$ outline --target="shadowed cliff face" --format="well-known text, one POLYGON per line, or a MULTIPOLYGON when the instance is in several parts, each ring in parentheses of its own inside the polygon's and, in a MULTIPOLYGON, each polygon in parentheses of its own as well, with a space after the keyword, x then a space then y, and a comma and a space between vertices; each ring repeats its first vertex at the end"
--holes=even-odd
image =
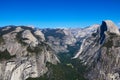
POLYGON ((105 31, 119 35, 120 34, 119 31, 118 27, 111 21, 109 20, 105 20, 107 21, 103 21, 101 26, 100 27, 100 41, 101 39, 100 44, 102 44, 105 38, 105 31))
POLYGON ((100 29, 100 41, 101 39, 100 44, 102 44, 105 38, 105 33, 103 32, 107 31, 107 26, 105 22, 103 21, 101 26, 100 29))
POLYGON ((85 80, 86 77, 89 80, 119 80, 120 78, 120 47, 120 34, 118 29, 115 24, 111 21, 107 20, 102 22, 101 26, 97 25, 90 27, 82 29, 43 29, 42 31, 38 29, 24 26, 8 26, 1 28, 0 29, 0 80, 39 80, 37 79, 44 80, 85 80), (53 64, 58 64, 56 65, 53 64))
POLYGON ((42 75, 47 74, 47 76, 45 77, 52 79, 52 78, 61 80, 67 80, 67 79, 71 80, 76 79, 85 80, 83 74, 85 69, 79 61, 80 60, 71 60, 71 57, 76 53, 79 48, 84 37, 90 36, 92 32, 94 32, 98 26, 94 25, 94 26, 88 28, 76 30, 77 29, 45 29, 41 31, 41 30, 34 28, 23 26, 8 26, 1 28, 0 29, 0 73, 0 80, 23 80, 28 79, 26 80, 33 79, 37 79, 36 77, 40 77, 38 79, 41 78, 42 75), (56 64, 60 62, 59 59, 61 60, 61 63, 57 65, 52 65, 55 64, 56 64), (81 32, 82 34, 79 33, 79 30, 84 30, 81 32), (56 58, 58 57, 53 53, 58 53, 56 54, 60 57, 56 58), (50 66, 47 66, 47 63, 50 63, 50 66), (60 77, 59 75, 63 76, 65 76, 64 77, 60 77), (77 63, 80 63, 80 65, 77 65, 77 63), (90 34, 87 33, 90 32, 90 34), (70 75, 73 74, 72 76, 70 75), (68 75, 66 76, 63 75, 68 75), (82 67, 82 71, 81 69, 82 67), (50 73, 49 71, 50 69, 50 73), (68 73, 69 71, 69 75, 68 73), (82 72, 82 76, 81 74, 82 72))
POLYGON ((102 46, 101 47, 98 53, 101 55, 97 55, 101 57, 99 59, 95 64, 94 62, 94 66, 91 66, 91 68, 89 72, 88 71, 88 75, 87 77, 91 80, 118 80, 120 79, 119 75, 120 77, 120 72, 119 74, 120 70, 119 71, 120 67, 120 43, 119 39, 120 41, 120 36, 115 34, 108 33, 107 37, 106 35, 106 40, 102 46))
POLYGON ((120 79, 119 74, 120 76, 119 71, 120 65, 119 61, 120 49, 119 50, 120 46, 119 44, 120 40, 119 42, 120 39, 119 30, 114 24, 112 21, 106 20, 107 21, 103 21, 101 26, 100 27, 99 29, 98 27, 98 33, 96 33, 96 36, 91 36, 85 39, 79 51, 76 55, 77 55, 76 57, 82 60, 83 63, 88 66, 88 72, 86 73, 86 77, 90 80, 118 80, 120 79))
POLYGON ((86 28, 80 29, 82 28, 74 29, 76 28, 70 29, 43 29, 42 32, 44 33, 46 40, 50 45, 52 48, 53 49, 55 50, 57 54, 62 53, 67 53, 71 52, 72 49, 73 51, 72 50, 73 54, 72 55, 76 54, 76 53, 80 46, 82 41, 83 41, 83 39, 89 36, 93 33, 97 31, 97 27, 98 29, 99 25, 93 25, 91 26, 90 26, 86 28))

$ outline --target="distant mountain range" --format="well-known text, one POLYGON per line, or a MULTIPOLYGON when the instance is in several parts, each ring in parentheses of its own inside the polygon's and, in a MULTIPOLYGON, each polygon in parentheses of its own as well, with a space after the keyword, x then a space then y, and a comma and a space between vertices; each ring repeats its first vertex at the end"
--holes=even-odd
POLYGON ((104 20, 101 25, 93 25, 85 28, 61 29, 60 28, 54 29, 47 28, 45 29, 40 29, 27 26, 9 26, 1 27, 0 30, 0 80, 119 80, 120 78, 120 47, 120 33, 118 27, 110 20, 104 20))

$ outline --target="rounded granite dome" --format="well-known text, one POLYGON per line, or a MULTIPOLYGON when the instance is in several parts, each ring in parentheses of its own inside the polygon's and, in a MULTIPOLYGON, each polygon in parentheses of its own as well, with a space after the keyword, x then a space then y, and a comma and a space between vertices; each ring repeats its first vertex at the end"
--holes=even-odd
POLYGON ((102 24, 100 28, 102 29, 105 28, 108 30, 105 30, 111 33, 120 34, 118 27, 110 20, 104 20, 106 21, 102 21, 102 24))

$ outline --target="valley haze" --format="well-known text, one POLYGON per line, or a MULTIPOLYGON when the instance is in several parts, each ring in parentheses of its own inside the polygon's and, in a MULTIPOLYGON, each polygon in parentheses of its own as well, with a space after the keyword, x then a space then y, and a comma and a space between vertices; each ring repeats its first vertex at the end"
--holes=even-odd
POLYGON ((67 28, 63 29, 59 28, 53 28, 55 29, 47 28, 41 29, 33 27, 27 26, 13 26, 15 25, 0 27, 0 80, 53 80, 104 80, 118 80, 120 79, 119 75, 120 61, 120 56, 119 58, 120 52, 120 33, 119 28, 115 25, 113 21, 109 20, 106 20, 102 21, 101 25, 95 25, 97 24, 84 28, 67 28))

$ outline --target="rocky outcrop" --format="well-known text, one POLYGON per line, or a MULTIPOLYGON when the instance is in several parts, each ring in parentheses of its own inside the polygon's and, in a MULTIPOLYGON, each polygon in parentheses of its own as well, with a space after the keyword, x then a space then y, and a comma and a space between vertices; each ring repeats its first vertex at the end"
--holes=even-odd
MULTIPOLYGON (((82 29, 80 28, 79 28, 75 29, 77 28, 67 29, 43 29, 42 32, 44 33, 46 40, 56 52, 57 54, 60 53, 65 53, 70 52, 70 46, 71 48, 74 47, 79 48, 81 44, 81 41, 82 43, 84 39, 90 36, 91 36, 92 33, 96 32, 98 27, 100 26, 98 25, 93 25, 82 29)), ((75 53, 78 49, 77 50, 73 49, 76 51, 74 51, 75 53)))
POLYGON ((31 45, 31 46, 36 47, 34 46, 38 45, 38 40, 32 35, 31 31, 27 30, 25 30, 22 34, 22 38, 24 39, 23 42, 24 42, 31 45))
POLYGON ((44 35, 40 30, 36 30, 34 33, 36 37, 40 38, 40 40, 44 41, 45 39, 44 35))
POLYGON ((120 76, 119 70, 120 66, 119 63, 120 65, 119 61, 120 49, 119 50, 120 46, 119 43, 120 37, 118 28, 116 27, 112 21, 106 20, 108 21, 103 21, 101 26, 100 27, 99 29, 98 27, 98 31, 97 33, 93 33, 92 36, 89 37, 85 39, 84 40, 79 51, 74 58, 78 58, 81 59, 84 64, 87 65, 89 70, 88 71, 86 74, 86 77, 90 80, 118 80, 120 79, 119 75, 120 76))
MULTIPOLYGON (((94 44, 95 41, 98 41, 98 38, 99 38, 98 29, 99 29, 100 25, 93 25, 94 26, 88 27, 89 28, 83 29, 83 32, 81 31, 81 32, 79 32, 79 35, 81 35, 81 33, 84 33, 84 36, 82 35, 82 36, 80 36, 80 39, 83 39, 81 41, 80 49, 78 50, 77 54, 73 57, 73 59, 78 58, 80 56, 81 59, 85 57, 81 57, 82 55, 85 56, 84 52, 87 52, 87 51, 89 52, 88 49, 93 47, 94 48, 95 47, 99 49, 99 45, 94 45, 94 46, 87 46, 92 44, 94 44), (83 52, 83 51, 85 51, 83 52), (86 33, 86 34, 85 34, 86 33), (81 55, 81 56, 80 55, 81 55)), ((87 56, 86 59, 87 59, 87 56)), ((91 57, 91 58, 93 58, 91 57)), ((89 61, 89 60, 88 61, 89 61)))
POLYGON ((89 36, 93 33, 95 33, 100 25, 96 24, 89 26, 85 28, 76 28, 70 29, 71 32, 75 37, 76 38, 79 40, 82 38, 88 37, 89 36))
POLYGON ((76 42, 76 40, 69 30, 70 29, 43 29, 42 32, 44 33, 46 40, 50 45, 52 48, 53 49, 57 52, 56 53, 68 52, 70 50, 66 49, 68 48, 68 45, 74 45, 76 42))
POLYGON ((48 69, 47 70, 46 64, 47 66, 47 62, 49 62, 53 64, 57 64, 59 61, 57 57, 54 53, 54 52, 50 47, 44 40, 44 36, 40 30, 39 31, 29 27, 10 27, 9 25, 9 28, 5 27, 0 29, 1 33, 0 35, 0 39, 2 39, 0 43, 0 80, 25 80, 30 77, 35 78, 35 77, 39 77, 46 73, 48 69))
POLYGON ((119 39, 120 41, 120 36, 118 35, 108 34, 108 35, 105 42, 101 47, 98 52, 99 56, 98 54, 99 58, 96 59, 98 60, 95 64, 94 62, 94 66, 91 67, 91 71, 88 72, 88 76, 87 77, 91 80, 118 80, 120 79, 119 75, 120 76, 119 70, 120 66, 120 58, 119 60, 120 56, 119 58, 120 52, 120 46, 119 41, 120 43, 119 39))
MULTIPOLYGON (((53 78, 49 75, 53 74, 50 64, 56 64, 60 62, 59 60, 63 61, 67 62, 67 64, 63 63, 66 69, 67 68, 71 71, 76 73, 74 75, 82 74, 84 72, 80 73, 79 74, 79 70, 81 72, 83 68, 82 67, 78 68, 79 67, 75 64, 81 64, 81 60, 84 65, 86 65, 84 67, 85 69, 87 65, 87 70, 85 76, 89 80, 120 80, 120 50, 120 35, 119 31, 117 27, 112 21, 109 20, 103 21, 101 25, 94 25, 90 27, 79 29, 81 28, 75 29, 46 29, 40 30, 32 27, 20 26, 8 26, 1 28, 0 29, 0 80, 20 80, 33 79, 33 78, 37 79, 45 73, 44 77, 46 76, 51 79, 53 78), (76 62, 74 63, 69 61, 77 61, 77 63, 76 62), (57 56, 55 55, 60 55, 58 60, 57 56), (71 60, 71 58, 74 59, 74 60, 71 60), (50 70, 50 72, 47 71, 50 70)), ((64 66, 60 68, 60 64, 56 66, 59 68, 51 67, 55 69, 54 71, 58 73, 53 76, 59 76, 59 71, 60 71, 61 75, 64 70, 64 66), (57 69, 63 69, 61 72, 61 70, 56 70, 57 69)), ((75 77, 74 79, 81 79, 80 75, 79 78, 75 77)), ((67 71, 68 72, 64 74, 66 74, 69 72, 67 71)), ((71 77, 71 72, 70 75, 71 77)), ((57 79, 59 78, 54 78, 57 79)), ((67 77, 66 80, 68 79, 67 77)))
POLYGON ((104 31, 102 29, 106 28, 106 32, 107 31, 111 33, 114 33, 119 35, 120 33, 118 27, 110 20, 105 20, 104 22, 103 20, 101 27, 101 31, 104 31))
POLYGON ((101 39, 100 44, 102 44, 105 38, 105 32, 107 32, 115 34, 120 35, 120 33, 118 27, 110 20, 105 20, 107 21, 103 21, 101 26, 100 27, 99 31, 100 35, 100 41, 101 39))

